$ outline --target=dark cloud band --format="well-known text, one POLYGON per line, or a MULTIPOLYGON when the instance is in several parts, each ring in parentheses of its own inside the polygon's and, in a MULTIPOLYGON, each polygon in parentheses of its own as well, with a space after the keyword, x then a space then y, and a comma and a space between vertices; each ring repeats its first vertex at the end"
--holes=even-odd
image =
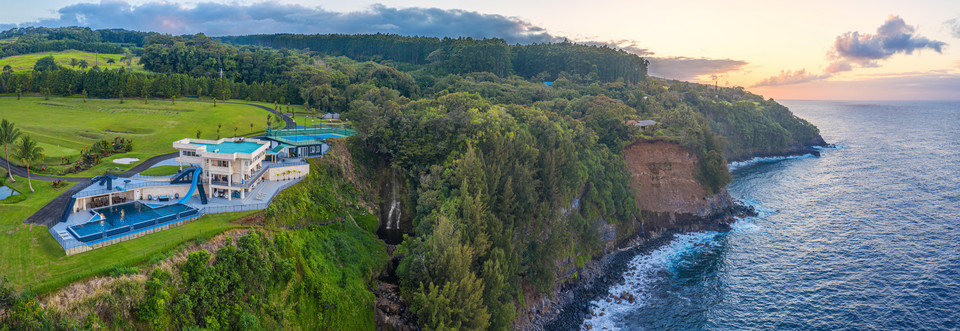
MULTIPOLYGON (((411 36, 446 37, 501 38, 510 43, 522 44, 560 42, 566 39, 551 34, 546 30, 520 18, 453 9, 425 8, 393 8, 377 4, 364 11, 341 13, 294 4, 285 4, 277 2, 260 2, 247 5, 203 2, 191 7, 172 2, 158 1, 135 5, 122 1, 105 1, 98 3, 81 3, 59 8, 57 18, 19 24, 0 24, 0 29, 28 26, 62 27, 67 26, 84 26, 96 29, 116 28, 167 33, 176 35, 202 33, 212 36, 283 33, 316 34, 349 34, 388 33, 411 36)), ((611 40, 607 41, 577 41, 582 44, 612 47, 641 56, 646 56, 651 60, 650 73, 655 76, 683 80, 692 80, 701 75, 721 74, 742 68, 747 62, 737 60, 676 57, 649 58, 654 53, 633 40, 611 40)))
POLYGON ((344 13, 335 12, 293 4, 284 4, 276 2, 262 2, 246 5, 205 2, 189 7, 176 3, 163 1, 134 5, 121 1, 104 1, 100 3, 84 3, 69 5, 58 10, 59 17, 26 23, 0 25, 4 29, 21 26, 44 26, 48 27, 85 26, 96 29, 107 28, 119 28, 175 34, 189 34, 202 33, 213 36, 280 33, 324 34, 329 33, 357 34, 362 33, 389 33, 412 36, 447 37, 500 37, 511 43, 535 43, 554 42, 563 40, 550 34, 544 29, 518 18, 460 10, 447 10, 436 8, 392 8, 377 4, 364 11, 344 13))

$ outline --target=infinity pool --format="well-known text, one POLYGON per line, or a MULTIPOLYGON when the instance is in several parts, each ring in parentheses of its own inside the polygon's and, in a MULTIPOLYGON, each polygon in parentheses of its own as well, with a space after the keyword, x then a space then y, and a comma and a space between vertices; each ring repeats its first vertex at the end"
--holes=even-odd
POLYGON ((148 205, 136 201, 134 202, 92 210, 93 218, 91 222, 84 224, 69 227, 70 232, 82 242, 89 242, 145 228, 151 226, 198 214, 198 210, 188 206, 179 204, 167 205, 154 208, 148 205))

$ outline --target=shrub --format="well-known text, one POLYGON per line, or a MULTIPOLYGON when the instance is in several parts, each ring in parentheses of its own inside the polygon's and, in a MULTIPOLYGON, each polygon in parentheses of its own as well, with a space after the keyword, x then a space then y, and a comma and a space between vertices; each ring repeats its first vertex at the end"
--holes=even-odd
POLYGON ((136 267, 126 267, 119 265, 115 265, 109 269, 107 273, 112 277, 118 277, 124 275, 130 275, 134 274, 139 273, 139 269, 136 267))
POLYGON ((9 204, 18 203, 27 199, 27 196, 23 194, 19 194, 17 195, 13 195, 5 199, 1 200, 0 199, 0 204, 9 204))

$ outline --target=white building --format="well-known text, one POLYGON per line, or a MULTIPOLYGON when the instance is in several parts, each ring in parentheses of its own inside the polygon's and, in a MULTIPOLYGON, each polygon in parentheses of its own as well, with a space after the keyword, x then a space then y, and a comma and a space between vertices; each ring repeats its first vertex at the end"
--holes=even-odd
POLYGON ((302 165, 283 167, 271 167, 266 165, 264 161, 268 153, 278 153, 270 149, 271 141, 243 138, 225 138, 217 140, 191 139, 187 138, 174 142, 172 146, 180 152, 180 156, 176 158, 182 168, 186 165, 194 165, 202 168, 202 182, 207 187, 206 191, 210 198, 219 197, 228 199, 237 198, 243 199, 247 193, 263 180, 276 179, 288 179, 304 177, 309 171, 309 165, 302 165))

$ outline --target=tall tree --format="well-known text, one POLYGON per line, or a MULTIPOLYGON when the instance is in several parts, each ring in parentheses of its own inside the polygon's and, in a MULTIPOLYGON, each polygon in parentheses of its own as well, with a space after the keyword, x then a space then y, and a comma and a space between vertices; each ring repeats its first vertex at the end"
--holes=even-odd
POLYGON ((10 122, 6 119, 3 119, 0 123, 0 144, 2 144, 4 148, 5 157, 7 165, 8 175, 11 181, 14 182, 16 181, 12 175, 9 159, 8 146, 14 144, 20 136, 21 134, 18 128, 15 127, 14 123, 10 122))
POLYGON ((15 152, 17 158, 24 164, 27 171, 28 186, 32 194, 35 191, 32 186, 30 172, 30 163, 36 162, 43 158, 43 148, 38 145, 37 141, 33 140, 30 136, 24 135, 21 139, 19 144, 15 152))

